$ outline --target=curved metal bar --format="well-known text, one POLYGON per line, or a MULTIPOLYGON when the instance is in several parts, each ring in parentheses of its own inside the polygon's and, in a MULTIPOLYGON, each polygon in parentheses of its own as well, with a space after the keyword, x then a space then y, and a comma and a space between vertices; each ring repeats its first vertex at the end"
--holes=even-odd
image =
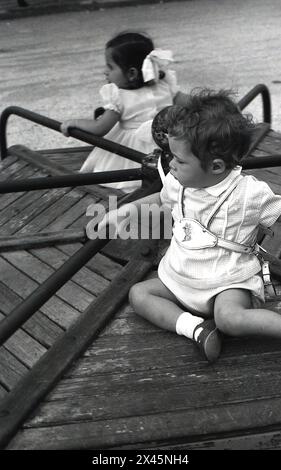
POLYGON ((239 164, 246 170, 246 169, 250 169, 267 168, 272 167, 281 166, 281 155, 272 155, 260 157, 247 157, 241 160, 239 164))
POLYGON ((48 177, 43 177, 23 179, 11 180, 2 181, 0 187, 0 194, 12 192, 30 191, 44 189, 68 187, 74 187, 83 185, 102 184, 114 182, 131 181, 143 179, 143 174, 142 169, 129 169, 127 170, 119 170, 102 172, 92 173, 69 174, 65 175, 48 177))
MULTIPOLYGON (((41 115, 17 106, 11 106, 3 110, 0 119, 0 147, 2 160, 7 157, 7 139, 6 132, 8 119, 12 114, 35 123, 51 129, 57 132, 61 132, 60 127, 61 123, 58 121, 41 115)), ((101 148, 138 163, 142 163, 142 159, 144 158, 145 154, 101 137, 95 136, 92 134, 78 129, 70 128, 69 133, 70 136, 82 141, 101 148)))
POLYGON ((270 94, 269 90, 266 85, 262 84, 258 84, 243 97, 238 103, 239 108, 242 110, 259 95, 261 95, 262 99, 263 107, 263 118, 264 122, 271 123, 271 103, 270 94))

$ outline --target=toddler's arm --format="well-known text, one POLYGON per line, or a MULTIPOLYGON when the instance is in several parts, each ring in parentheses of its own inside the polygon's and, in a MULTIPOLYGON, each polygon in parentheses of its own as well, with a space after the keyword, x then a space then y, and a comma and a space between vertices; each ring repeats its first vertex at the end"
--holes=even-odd
POLYGON ((99 136, 103 136, 107 134, 120 119, 120 115, 116 111, 110 110, 106 110, 97 120, 86 119, 68 120, 64 121, 61 125, 61 131, 65 136, 69 137, 69 128, 77 128, 93 134, 99 136))
POLYGON ((123 230, 122 229, 128 222, 132 218, 134 214, 139 214, 142 205, 145 204, 149 205, 154 204, 161 206, 160 193, 155 193, 145 197, 124 205, 115 210, 112 210, 107 213, 98 225, 98 231, 104 230, 107 224, 114 226, 119 233, 123 230))

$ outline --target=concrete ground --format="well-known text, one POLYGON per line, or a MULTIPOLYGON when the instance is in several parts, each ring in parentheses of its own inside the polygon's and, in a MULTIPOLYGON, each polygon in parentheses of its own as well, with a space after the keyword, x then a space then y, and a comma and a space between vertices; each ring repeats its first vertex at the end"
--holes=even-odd
MULTIPOLYGON (((174 67, 177 71, 179 82, 183 91, 188 91, 197 86, 208 86, 214 88, 233 88, 240 98, 257 83, 265 83, 270 89, 273 105, 273 129, 281 131, 281 63, 280 59, 281 41, 281 0, 192 0, 184 2, 174 2, 91 11, 76 12, 0 21, 0 111, 10 105, 20 106, 61 121, 73 117, 91 117, 94 108, 100 104, 98 91, 103 82, 104 43, 115 33, 124 29, 133 28, 146 31, 153 37, 156 46, 173 49, 176 62, 174 67)), ((19 143, 35 148, 50 148, 77 144, 71 139, 67 139, 52 131, 40 128, 18 118, 12 118, 8 130, 9 145, 19 143)), ((259 99, 249 109, 257 120, 261 120, 261 103, 259 99)))

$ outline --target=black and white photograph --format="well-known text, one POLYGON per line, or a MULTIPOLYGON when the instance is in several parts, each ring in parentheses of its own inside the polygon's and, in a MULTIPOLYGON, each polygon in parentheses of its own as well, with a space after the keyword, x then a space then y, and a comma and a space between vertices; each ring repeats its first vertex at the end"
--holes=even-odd
MULTIPOLYGON (((195 468, 210 462, 215 465, 224 455, 225 465, 244 464, 239 451, 281 450, 281 0, 0 0, 0 440, 1 458, 20 455, 11 451, 63 451, 64 465, 124 467, 170 465, 195 468)), ((18 457, 27 461, 40 454, 27 452, 18 457)), ((56 464, 55 457, 46 457, 46 463, 56 464)))

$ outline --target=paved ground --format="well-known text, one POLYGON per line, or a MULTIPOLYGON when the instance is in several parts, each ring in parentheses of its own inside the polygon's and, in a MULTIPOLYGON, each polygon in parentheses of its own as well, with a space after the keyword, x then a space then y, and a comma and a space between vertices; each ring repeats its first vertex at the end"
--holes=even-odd
MULTIPOLYGON (((1 21, 0 26, 0 110, 10 105, 18 105, 60 120, 72 117, 88 117, 99 103, 98 90, 103 83, 103 55, 104 43, 116 32, 129 27, 146 30, 155 40, 156 47, 172 48, 177 61, 175 65, 182 89, 187 91, 197 86, 208 86, 218 88, 234 88, 240 97, 259 82, 265 83, 270 88, 273 102, 273 128, 281 131, 281 78, 280 61, 281 39, 280 31, 281 17, 281 0, 193 0, 184 2, 175 2, 141 6, 116 8, 87 12, 77 12, 1 21)), ((70 141, 53 132, 42 130, 19 119, 13 118, 9 127, 9 144, 20 143, 36 148, 73 145, 70 141)), ((250 108, 256 118, 260 120, 260 101, 250 108)))
POLYGON ((97 10, 101 8, 111 8, 112 6, 129 5, 133 5, 142 3, 159 3, 159 0, 1 0, 0 5, 0 19, 11 18, 15 18, 40 15, 45 14, 63 12, 87 10, 97 10))

